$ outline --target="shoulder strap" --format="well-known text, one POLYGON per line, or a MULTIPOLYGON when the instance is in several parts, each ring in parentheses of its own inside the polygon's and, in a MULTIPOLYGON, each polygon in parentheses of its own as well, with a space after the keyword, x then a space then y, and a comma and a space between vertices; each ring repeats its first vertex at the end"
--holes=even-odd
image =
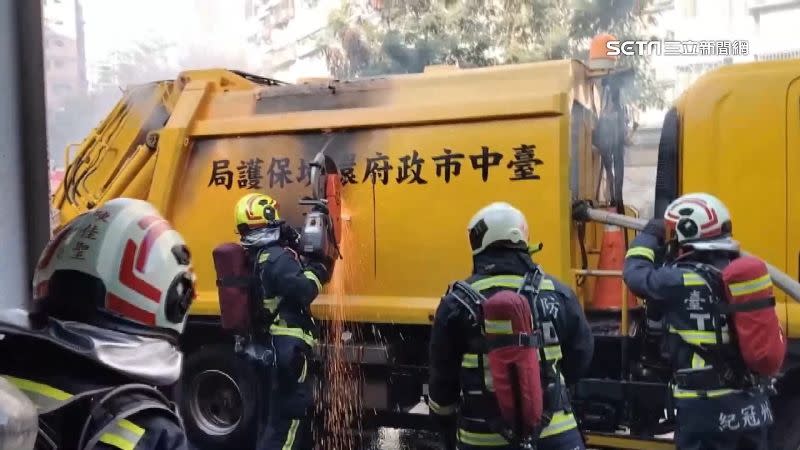
POLYGON ((3 374, 17 386, 21 388, 26 395, 36 406, 38 413, 38 429, 35 449, 40 450, 56 450, 61 447, 62 436, 53 429, 50 420, 53 416, 78 403, 83 400, 87 400, 96 395, 108 392, 109 388, 94 389, 75 394, 58 391, 65 397, 57 399, 47 393, 47 390, 58 390, 51 386, 23 378, 18 378, 3 374), (30 383, 28 387, 22 388, 21 383, 30 383))
POLYGON ((753 300, 740 304, 731 304, 727 301, 725 291, 727 288, 727 284, 723 276, 723 271, 711 265, 701 264, 696 264, 697 270, 711 279, 706 281, 713 283, 710 287, 718 300, 715 307, 718 313, 730 315, 739 312, 750 312, 775 307, 776 301, 774 297, 753 300), (717 293, 717 289, 721 291, 717 293))
MULTIPOLYGON (((731 314, 739 309, 740 305, 729 305, 724 294, 725 284, 722 275, 722 271, 712 265, 695 262, 691 263, 679 263, 678 267, 691 269, 704 280, 714 300, 711 305, 710 312, 716 325, 714 328, 716 344, 712 346, 697 345, 693 346, 693 351, 712 365, 724 380, 733 380, 735 375, 734 365, 731 361, 731 357, 724 344, 721 325, 723 317, 728 321, 731 314)), ((742 310, 757 309, 764 306, 760 303, 752 305, 741 305, 742 310)), ((729 326, 728 331, 731 345, 735 334, 733 327, 729 326)))
POLYGON ((252 256, 252 270, 251 279, 253 282, 260 277, 259 271, 261 264, 268 261, 269 255, 267 252, 267 258, 261 262, 262 256, 265 252, 266 248, 259 248, 252 256))
MULTIPOLYGON (((544 312, 544 305, 541 313, 538 307, 541 303, 539 298, 541 291, 541 286, 545 279, 545 275, 541 268, 537 266, 530 272, 526 276, 518 292, 528 299, 531 311, 534 329, 541 330, 543 342, 541 346, 560 345, 560 341, 557 330, 552 321, 542 315, 544 312)), ((544 359, 544 350, 541 350, 543 361, 544 359)))
POLYGON ((727 303, 723 303, 718 306, 718 309, 723 313, 730 314, 740 312, 750 312, 762 309, 774 308, 776 304, 776 301, 774 297, 760 299, 748 301, 749 302, 734 305, 727 303))
POLYGON ((526 274, 517 292, 522 295, 528 300, 534 322, 537 322, 532 325, 536 325, 539 321, 539 314, 537 308, 536 308, 541 287, 542 280, 544 279, 544 273, 539 267, 535 267, 534 269, 526 274))
MULTIPOLYGON (((716 325, 714 328, 717 347, 721 347, 724 343, 722 325, 723 316, 730 315, 723 309, 727 303, 724 292, 724 282, 721 271, 712 265, 700 263, 692 264, 697 274, 705 281, 710 293, 714 300, 711 305, 711 313, 716 325)), ((716 358, 718 366, 724 359, 717 348, 717 354, 716 358)), ((729 338, 733 330, 729 328, 729 338)))
POLYGON ((477 325, 481 327, 481 331, 484 331, 482 304, 486 300, 484 296, 467 283, 459 280, 454 283, 451 286, 447 295, 450 295, 463 306, 465 307, 471 317, 477 325))
POLYGON ((34 403, 36 404, 40 416, 42 416, 59 410, 80 401, 108 391, 110 388, 101 388, 90 390, 76 394, 70 394, 69 397, 64 400, 44 403, 34 399, 34 403))
POLYGON ((87 450, 93 449, 104 435, 115 428, 121 428, 119 422, 143 411, 157 410, 183 428, 183 422, 174 410, 171 402, 159 391, 151 386, 140 384, 127 384, 112 389, 98 400, 93 403, 89 417, 83 427, 78 444, 78 449, 87 450), (111 406, 111 401, 122 395, 130 395, 136 393, 136 398, 132 401, 124 404, 116 410, 111 406), (89 430, 97 426, 97 431, 89 435, 89 430))
POLYGON ((674 265, 679 268, 691 270, 701 277, 712 291, 712 294, 719 296, 718 288, 722 287, 723 283, 722 278, 722 273, 719 269, 712 265, 698 262, 679 262, 674 265))
POLYGON ((44 418, 40 417, 39 420, 37 439, 35 445, 35 450, 59 450, 59 437, 58 435, 47 422, 44 418))
POLYGON ((268 247, 261 247, 253 256, 251 273, 249 279, 249 290, 248 294, 249 304, 249 309, 252 315, 251 326, 253 330, 259 329, 266 324, 267 328, 274 320, 274 316, 268 314, 264 307, 262 302, 267 296, 267 292, 261 278, 261 274, 260 270, 263 263, 267 262, 270 255, 267 253, 268 247), (267 258, 262 261, 260 261, 265 253, 267 258))

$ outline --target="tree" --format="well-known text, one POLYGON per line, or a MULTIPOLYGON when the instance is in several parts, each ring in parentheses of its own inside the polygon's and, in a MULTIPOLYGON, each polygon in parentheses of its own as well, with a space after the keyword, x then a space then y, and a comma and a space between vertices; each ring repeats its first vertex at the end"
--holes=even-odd
MULTIPOLYGON (((421 72, 428 64, 455 63, 462 67, 481 66, 566 58, 586 59, 590 38, 602 32, 610 32, 622 40, 642 38, 647 27, 656 23, 654 15, 644 13, 652 0, 384 0, 379 11, 372 11, 344 0, 341 8, 332 14, 329 21, 329 32, 322 44, 329 68, 335 77, 344 78, 382 74, 421 72)), ((627 57, 622 63, 636 68, 635 86, 626 90, 631 100, 641 107, 664 105, 662 95, 656 86, 648 57, 627 57)))
MULTIPOLYGON (((588 47, 591 37, 603 32, 611 33, 621 40, 641 40, 658 39, 658 37, 646 34, 648 29, 658 23, 656 14, 646 12, 653 2, 652 0, 577 0, 575 4, 575 9, 570 21, 570 29, 574 41, 571 56, 585 60, 588 56, 588 47)), ((621 65, 635 68, 635 82, 622 90, 623 102, 631 102, 642 108, 651 107, 664 108, 663 89, 657 84, 649 56, 642 55, 634 57, 623 57, 621 65)))

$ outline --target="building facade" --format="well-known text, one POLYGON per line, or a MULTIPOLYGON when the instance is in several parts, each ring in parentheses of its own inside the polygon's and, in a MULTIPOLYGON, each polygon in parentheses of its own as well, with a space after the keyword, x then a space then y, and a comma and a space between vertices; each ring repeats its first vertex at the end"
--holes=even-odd
POLYGON ((748 13, 752 18, 756 37, 756 45, 754 59, 761 60, 800 58, 800 41, 797 37, 796 27, 800 20, 800 0, 747 0, 746 5, 748 13))
MULTIPOLYGON (((723 65, 762 60, 800 58, 800 39, 796 38, 795 26, 800 18, 800 0, 663 0, 654 2, 654 12, 659 13, 658 25, 650 31, 665 40, 691 41, 698 42, 707 41, 727 43, 728 50, 716 49, 703 55, 696 51, 681 55, 663 55, 653 57, 653 65, 658 79, 664 87, 666 101, 671 102, 702 75, 710 70, 723 65)), ((661 123, 664 110, 646 112, 644 122, 661 123)))
MULTIPOLYGON (((293 82, 300 78, 331 77, 327 64, 322 43, 329 32, 329 21, 331 14, 342 6, 342 0, 245 0, 245 6, 249 33, 247 40, 250 46, 252 57, 260 62, 260 73, 284 81, 293 82)), ((349 0, 353 13, 360 16, 375 15, 382 5, 382 0, 349 0)))
POLYGON ((42 0, 43 7, 44 33, 43 38, 47 104, 49 109, 57 110, 62 109, 68 100, 72 97, 86 94, 87 88, 86 63, 83 26, 83 15, 79 0, 42 0))
MULTIPOLYGON (((693 42, 710 41, 731 44, 728 51, 717 50, 703 54, 697 50, 686 54, 652 56, 652 63, 658 81, 663 88, 664 96, 668 104, 672 102, 701 76, 711 70, 723 65, 777 59, 800 58, 800 40, 795 29, 800 18, 800 0, 660 0, 653 2, 651 13, 658 13, 658 24, 650 30, 653 35, 665 40, 689 41, 693 42), (733 52, 733 42, 747 41, 746 52, 740 45, 733 52)), ((652 212, 654 193, 653 182, 657 157, 657 150, 666 109, 649 109, 639 116, 639 128, 626 154, 625 195, 626 201, 637 207, 644 217, 649 217, 652 212)))
POLYGON ((244 0, 192 0, 180 24, 183 28, 180 35, 178 65, 181 70, 216 67, 254 72, 260 70, 260 64, 252 58, 251 46, 248 41, 249 33, 248 27, 242 25, 247 23, 246 11, 248 2, 244 0))
POLYGON ((252 32, 249 40, 254 43, 253 56, 260 64, 261 68, 260 72, 274 78, 292 82, 301 77, 325 77, 329 75, 319 39, 326 30, 329 14, 342 3, 338 0, 319 0, 313 3, 302 0, 248 0, 246 7, 252 32))

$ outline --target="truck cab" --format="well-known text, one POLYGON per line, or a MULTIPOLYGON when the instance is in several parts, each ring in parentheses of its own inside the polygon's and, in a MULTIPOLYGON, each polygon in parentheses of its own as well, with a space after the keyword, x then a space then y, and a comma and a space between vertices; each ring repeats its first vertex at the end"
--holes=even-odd
MULTIPOLYGON (((666 114, 660 139, 656 180, 655 215, 660 216, 670 201, 687 192, 705 191, 718 196, 730 209, 733 220, 733 234, 745 249, 764 259, 795 279, 800 278, 800 135, 800 67, 796 59, 723 66, 703 76, 685 91, 666 114)), ((776 311, 789 341, 787 359, 778 385, 779 395, 772 399, 777 416, 770 448, 797 448, 800 443, 800 432, 791 426, 790 419, 800 413, 797 369, 800 332, 800 304, 780 292, 777 299, 776 311)))

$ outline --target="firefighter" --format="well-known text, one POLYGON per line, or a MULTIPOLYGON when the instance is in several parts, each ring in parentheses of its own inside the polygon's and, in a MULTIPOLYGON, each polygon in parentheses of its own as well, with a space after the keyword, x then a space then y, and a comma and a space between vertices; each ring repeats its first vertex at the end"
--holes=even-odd
POLYGON ((312 349, 318 332, 310 311, 310 305, 330 278, 330 270, 325 264, 315 261, 303 262, 296 250, 299 234, 280 219, 277 201, 265 194, 250 194, 240 198, 235 207, 235 218, 242 245, 253 258, 261 282, 259 296, 264 301, 261 316, 256 322, 265 331, 262 336, 270 341, 275 353, 275 372, 271 378, 272 384, 266 428, 260 434, 257 449, 262 450, 312 449, 311 410, 313 403, 313 378, 309 370, 312 349))
MULTIPOLYGON (((516 449, 503 436, 492 430, 489 424, 499 414, 496 400, 488 401, 480 385, 483 375, 478 373, 477 362, 481 355, 469 346, 478 333, 466 308, 449 292, 442 298, 435 315, 430 345, 429 407, 448 449, 516 449)), ((572 290, 551 276, 545 276, 540 284, 540 292, 536 306, 542 316, 552 322, 557 332, 558 344, 543 349, 542 370, 545 380, 545 411, 553 416, 539 436, 538 449, 585 449, 567 397, 566 384, 574 383, 587 369, 592 359, 594 343, 588 323, 572 290)), ((473 270, 466 282, 487 298, 502 289, 519 289, 524 276, 537 268, 531 257, 528 242, 528 225, 523 214, 508 203, 497 202, 484 207, 473 216, 468 225, 469 239, 473 256, 473 270)))
POLYGON ((66 224, 46 246, 35 269, 33 282, 34 294, 29 310, 12 309, 0 312, 0 332, 6 337, 0 341, 0 373, 36 404, 41 419, 37 449, 73 449, 176 450, 189 449, 183 426, 172 405, 156 387, 170 387, 181 376, 182 356, 178 344, 195 290, 189 252, 182 237, 145 201, 130 199, 114 199, 93 211, 84 213, 66 224))
POLYGON ((723 299, 725 294, 701 264, 723 269, 739 251, 739 244, 732 239, 732 223, 728 209, 720 200, 709 194, 695 193, 678 198, 667 207, 664 219, 652 219, 633 242, 625 257, 624 280, 634 293, 663 311, 667 330, 664 345, 670 357, 674 373, 673 397, 677 411, 676 444, 679 450, 734 449, 766 449, 767 426, 773 422, 766 390, 749 376, 734 345, 730 343, 729 327, 724 318, 714 311, 714 299, 723 299), (667 261, 662 267, 657 261, 667 261))

